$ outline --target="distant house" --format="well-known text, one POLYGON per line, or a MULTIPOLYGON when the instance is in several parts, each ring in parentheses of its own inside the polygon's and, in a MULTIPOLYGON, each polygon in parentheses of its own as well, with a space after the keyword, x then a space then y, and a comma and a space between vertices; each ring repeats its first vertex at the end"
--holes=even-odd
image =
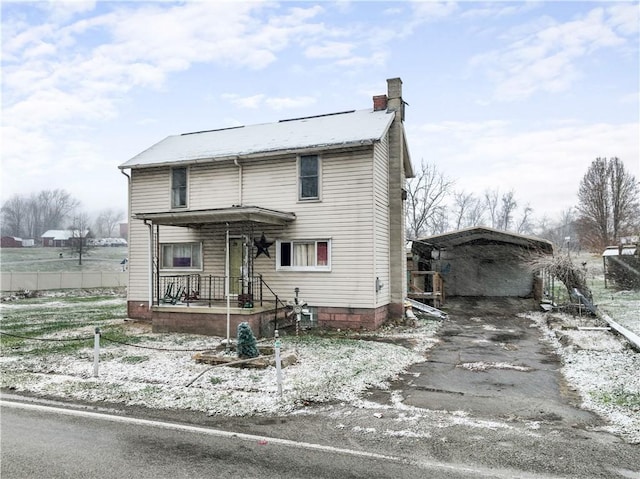
POLYGON ((388 80, 388 94, 373 97, 373 107, 278 122, 169 136, 118 167, 130 171, 128 316, 151 319, 155 331, 187 331, 210 334, 224 334, 226 326, 225 300, 231 300, 231 328, 247 320, 257 334, 266 334, 274 325, 275 313, 298 294, 307 304, 305 309, 318 325, 333 328, 376 328, 390 317, 401 317, 406 283, 404 212, 405 178, 413 176, 404 130, 404 105, 400 78, 388 80))
POLYGON ((47 230, 41 237, 43 247, 67 247, 71 245, 74 238, 80 238, 81 236, 84 238, 89 234, 89 230, 85 230, 82 234, 82 236, 78 230, 47 230))
MULTIPOLYGON (((538 255, 553 255, 553 244, 544 239, 507 232, 485 227, 473 227, 418 239, 412 243, 413 263, 418 266, 416 270, 437 273, 443 282, 443 292, 447 297, 458 296, 501 297, 535 297, 540 300, 542 295, 540 282, 536 280, 530 260, 538 255)), ((430 291, 429 285, 417 284, 424 290, 430 291)), ((418 280, 426 276, 419 274, 413 274, 418 280)))
POLYGON ((5 248, 10 248, 23 247, 23 241, 22 239, 18 237, 8 236, 2 236, 0 239, 0 247, 5 248))

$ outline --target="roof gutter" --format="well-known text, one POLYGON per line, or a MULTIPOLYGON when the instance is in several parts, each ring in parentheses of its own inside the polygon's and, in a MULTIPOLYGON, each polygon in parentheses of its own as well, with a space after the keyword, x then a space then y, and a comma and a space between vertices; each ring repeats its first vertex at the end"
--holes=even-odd
POLYGON ((147 168, 158 167, 195 165, 215 161, 231 161, 235 162, 241 160, 264 159, 299 154, 304 154, 317 152, 318 150, 329 151, 351 150, 355 148, 361 148, 366 149, 379 142, 379 139, 368 139, 351 142, 331 145, 317 145, 300 148, 294 148, 282 150, 268 150, 240 155, 238 154, 200 158, 166 161, 147 164, 130 164, 126 163, 118 166, 119 170, 138 168, 147 168))

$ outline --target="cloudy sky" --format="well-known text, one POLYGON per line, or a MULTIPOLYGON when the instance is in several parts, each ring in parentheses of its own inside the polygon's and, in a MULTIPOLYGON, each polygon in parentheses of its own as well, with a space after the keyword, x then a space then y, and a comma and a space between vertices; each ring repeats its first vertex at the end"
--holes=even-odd
POLYGON ((415 167, 427 161, 456 182, 455 189, 482 194, 486 189, 513 190, 520 205, 530 203, 536 217, 555 217, 576 203, 577 185, 594 158, 618 156, 640 180, 639 2, 360 2, 242 2, 13 2, 2 0, 2 202, 16 194, 26 195, 45 189, 63 188, 81 201, 86 212, 126 207, 126 179, 116 167, 168 135, 369 107, 373 95, 386 93, 386 78, 402 77, 409 148, 415 167))

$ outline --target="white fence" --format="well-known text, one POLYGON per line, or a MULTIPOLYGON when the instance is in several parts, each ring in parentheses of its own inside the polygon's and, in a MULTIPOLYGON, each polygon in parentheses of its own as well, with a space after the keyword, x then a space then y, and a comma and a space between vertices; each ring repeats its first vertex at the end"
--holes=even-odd
POLYGON ((123 287, 127 286, 128 280, 128 272, 96 272, 2 272, 0 276, 0 291, 42 290, 73 289, 80 289, 114 287, 123 287))

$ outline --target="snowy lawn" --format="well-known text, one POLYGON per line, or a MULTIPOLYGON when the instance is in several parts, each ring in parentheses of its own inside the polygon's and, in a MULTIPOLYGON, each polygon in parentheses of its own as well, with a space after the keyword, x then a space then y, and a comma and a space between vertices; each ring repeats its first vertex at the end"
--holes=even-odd
MULTIPOLYGON (((84 292, 84 296, 59 295, 3 302, 1 331, 9 334, 57 340, 47 342, 1 335, 0 367, 2 371, 0 386, 6 389, 68 399, 142 405, 155 408, 188 409, 235 416, 288 413, 312 404, 347 404, 362 408, 366 388, 387 388, 389 383, 412 364, 424 360, 424 352, 434 345, 439 322, 421 320, 416 328, 389 327, 365 334, 312 335, 282 338, 283 352, 296 351, 299 362, 283 369, 283 395, 279 397, 275 368, 259 369, 219 367, 196 363, 192 357, 197 351, 210 350, 221 344, 222 338, 195 335, 150 333, 148 325, 126 320, 125 301, 119 292, 97 295, 84 292), (93 378, 93 332, 98 326, 103 334, 98 378, 93 378)), ((610 431, 621 434, 628 442, 640 443, 640 354, 630 350, 620 338, 607 331, 579 331, 577 326, 590 326, 592 320, 560 314, 529 313, 530 317, 554 345, 563 359, 563 372, 570 385, 581 394, 584 406, 611 421, 610 431)), ((512 367, 502 363, 466 363, 459 366, 471 369, 512 367)), ((393 408, 404 410, 399 401, 393 408)))
POLYGON ((586 263, 585 270, 588 285, 592 290, 594 302, 601 311, 607 314, 617 322, 635 333, 640 335, 640 290, 619 290, 609 283, 605 289, 604 273, 604 269, 601 256, 583 253, 578 256, 576 262, 582 262, 586 263))
POLYGON ((533 320, 543 332, 546 338, 555 348, 561 357, 563 363, 562 372, 568 383, 581 395, 583 408, 590 410, 607 419, 612 424, 606 430, 620 435, 630 443, 640 443, 640 354, 632 349, 624 339, 608 331, 581 330, 577 327, 594 327, 605 326, 594 319, 581 318, 559 313, 531 313, 524 316, 533 320))
POLYGON ((432 345, 426 338, 435 333, 437 322, 426 321, 421 328, 408 330, 389 329, 375 334, 389 337, 396 332, 405 343, 414 339, 412 348, 372 340, 327 336, 282 337, 283 352, 296 351, 298 363, 283 369, 282 398, 278 393, 275 368, 260 369, 219 367, 196 363, 191 357, 195 352, 212 349, 221 344, 222 338, 180 334, 154 334, 138 323, 126 321, 124 298, 85 298, 84 302, 71 297, 49 297, 3 303, 2 330, 7 333, 62 341, 25 340, 3 335, 0 362, 2 369, 1 387, 13 390, 86 401, 101 401, 144 405, 148 407, 201 410, 210 414, 241 415, 283 413, 310 403, 355 402, 367 387, 386 388, 391 380, 413 363, 424 360, 424 348, 432 345), (93 330, 99 326, 102 332, 99 377, 93 378, 93 330), (112 343, 109 338, 131 345, 112 343), (186 385, 202 374, 191 386, 186 385))

